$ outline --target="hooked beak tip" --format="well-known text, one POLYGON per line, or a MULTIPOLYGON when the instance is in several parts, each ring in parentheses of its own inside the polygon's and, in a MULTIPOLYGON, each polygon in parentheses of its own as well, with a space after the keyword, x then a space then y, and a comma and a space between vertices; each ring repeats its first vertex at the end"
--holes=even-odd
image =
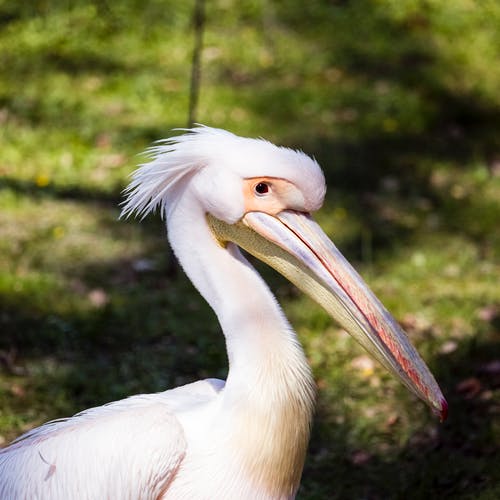
POLYGON ((448 405, 447 401, 443 398, 441 401, 441 408, 439 414, 440 422, 444 422, 447 418, 448 414, 448 405))

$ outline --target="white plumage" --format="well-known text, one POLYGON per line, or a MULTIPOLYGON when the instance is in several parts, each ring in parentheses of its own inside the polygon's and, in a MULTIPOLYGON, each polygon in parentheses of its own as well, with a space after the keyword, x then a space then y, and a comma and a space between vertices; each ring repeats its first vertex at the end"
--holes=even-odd
POLYGON ((281 148, 263 140, 242 138, 221 130, 201 126, 151 149, 152 161, 138 169, 128 189, 122 215, 136 213, 142 216, 159 207, 167 222, 170 243, 186 273, 217 314, 225 336, 229 362, 228 381, 208 379, 156 394, 135 396, 83 412, 69 419, 54 421, 27 433, 0 452, 0 499, 31 499, 58 500, 77 499, 173 499, 178 500, 293 499, 298 487, 309 436, 314 402, 314 382, 299 341, 267 286, 239 251, 239 245, 274 267, 318 301, 385 366, 438 413, 445 416, 446 404, 431 374, 396 323, 307 214, 321 207, 325 191, 324 177, 317 163, 301 152, 281 148))

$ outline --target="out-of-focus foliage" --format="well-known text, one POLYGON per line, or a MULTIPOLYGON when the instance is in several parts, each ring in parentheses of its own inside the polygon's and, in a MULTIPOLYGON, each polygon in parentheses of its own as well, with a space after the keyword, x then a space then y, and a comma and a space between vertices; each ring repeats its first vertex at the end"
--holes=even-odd
MULTIPOLYGON (((450 402, 450 421, 442 426, 373 362, 314 305, 266 268, 259 268, 274 289, 301 337, 318 383, 318 412, 299 499, 410 498, 494 499, 499 497, 500 271, 500 2, 492 0, 333 0, 329 1, 207 0, 198 122, 266 138, 313 153, 325 169, 330 194, 317 218, 403 325, 436 374, 450 402)), ((202 377, 226 375, 226 358, 222 336, 214 316, 181 273, 170 274, 163 227, 156 217, 143 222, 118 221, 120 193, 144 148, 187 122, 193 39, 193 1, 18 1, 0 0, 0 444, 41 422, 134 393, 161 390, 202 377)))

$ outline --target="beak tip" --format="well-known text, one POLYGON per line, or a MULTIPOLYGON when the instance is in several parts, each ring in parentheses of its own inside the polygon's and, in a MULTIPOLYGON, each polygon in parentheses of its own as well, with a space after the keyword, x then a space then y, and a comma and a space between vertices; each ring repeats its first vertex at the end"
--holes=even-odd
POLYGON ((447 402, 443 397, 440 402, 440 409, 438 409, 438 415, 440 419, 440 422, 444 422, 447 418, 448 414, 448 404, 447 402))

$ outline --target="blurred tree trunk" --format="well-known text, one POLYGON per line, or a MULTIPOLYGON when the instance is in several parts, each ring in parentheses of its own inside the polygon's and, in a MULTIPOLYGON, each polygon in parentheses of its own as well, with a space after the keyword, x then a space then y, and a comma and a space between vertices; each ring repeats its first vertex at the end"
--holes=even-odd
POLYGON ((195 0, 193 19, 194 39, 195 37, 192 60, 191 71, 190 94, 189 99, 188 128, 191 128, 196 122, 199 95, 201 78, 201 55, 203 47, 203 38, 205 22, 205 0, 195 0))
MULTIPOLYGON (((205 0, 195 0, 193 16, 194 44, 192 59, 188 114, 187 127, 192 128, 196 121, 201 80, 201 55, 203 47, 203 36, 205 24, 205 0)), ((168 246, 168 252, 169 256, 168 261, 167 274, 169 278, 175 278, 178 272, 179 267, 176 259, 170 246, 168 246)))

